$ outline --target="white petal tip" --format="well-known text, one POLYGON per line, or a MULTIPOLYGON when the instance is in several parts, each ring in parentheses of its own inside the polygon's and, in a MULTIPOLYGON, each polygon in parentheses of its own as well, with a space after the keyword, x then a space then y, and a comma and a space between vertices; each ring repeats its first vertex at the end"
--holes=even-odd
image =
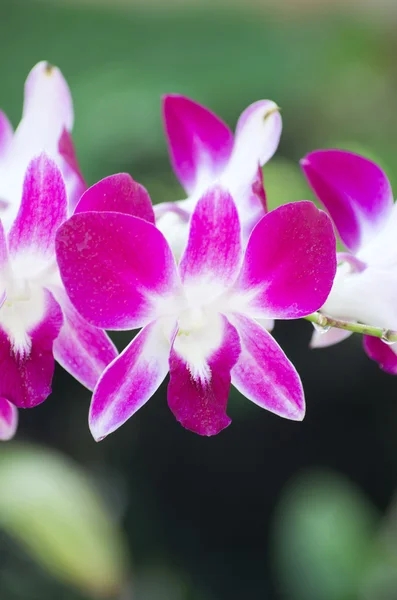
POLYGON ((292 420, 300 422, 305 418, 306 413, 306 409, 305 408, 300 411, 299 411, 294 415, 291 417, 291 421, 292 420))
POLYGON ((273 106, 271 106, 266 110, 264 115, 263 116, 264 120, 265 120, 273 114, 276 113, 280 113, 281 109, 276 103, 273 103, 273 106))
POLYGON ((94 441, 98 443, 104 440, 108 435, 108 433, 106 433, 98 429, 93 428, 95 427, 90 426, 90 431, 94 440, 94 441))
POLYGON ((102 427, 101 429, 100 423, 92 423, 90 420, 89 424, 89 428, 92 436, 95 442, 100 442, 106 438, 108 434, 108 432, 104 431, 102 427))

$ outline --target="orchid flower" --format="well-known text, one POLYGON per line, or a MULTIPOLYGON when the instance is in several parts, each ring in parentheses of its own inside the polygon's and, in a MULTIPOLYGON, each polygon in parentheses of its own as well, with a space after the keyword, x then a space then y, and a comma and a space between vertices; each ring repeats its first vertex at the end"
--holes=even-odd
MULTIPOLYGON (((71 304, 66 294, 59 276, 55 253, 55 237, 58 227, 66 220, 68 207, 65 187, 61 172, 52 160, 43 154, 29 162, 23 185, 22 198, 17 216, 7 234, 0 221, 0 438, 7 439, 15 432, 17 421, 16 407, 29 408, 43 402, 51 392, 51 384, 54 368, 54 358, 69 372, 84 385, 92 390, 106 365, 118 355, 115 347, 104 332, 87 323, 71 304)), ((82 198, 83 203, 89 207, 92 188, 82 198)), ((105 181, 96 185, 109 187, 105 181)))
POLYGON ((72 101, 69 89, 59 69, 45 62, 40 62, 32 69, 25 83, 25 94, 22 118, 14 134, 11 124, 4 113, 0 111, 0 217, 5 229, 9 229, 18 211, 21 198, 24 176, 30 160, 44 151, 55 161, 61 170, 65 181, 71 210, 74 208, 85 187, 77 162, 70 133, 72 129, 74 119, 72 101))
POLYGON ((278 146, 282 127, 281 117, 277 105, 270 100, 261 100, 251 105, 243 112, 238 121, 235 136, 224 122, 203 106, 185 97, 177 95, 166 95, 163 100, 163 114, 165 128, 172 165, 179 180, 189 197, 185 200, 171 203, 162 203, 155 206, 156 222, 158 227, 164 234, 178 258, 181 254, 188 236, 188 224, 198 200, 206 190, 217 182, 230 192, 237 205, 242 226, 243 240, 246 242, 253 227, 266 212, 266 198, 263 186, 262 166, 272 157, 278 146))
MULTIPOLYGON (((397 329, 397 246, 396 241, 397 207, 394 203, 391 186, 386 175, 380 167, 373 162, 354 153, 337 150, 321 150, 310 153, 301 162, 303 170, 310 185, 318 198, 328 211, 347 251, 338 255, 338 269, 330 295, 322 308, 322 312, 335 318, 344 319, 388 329, 397 329)), ((364 335, 364 347, 369 357, 377 361, 385 371, 397 374, 397 344, 390 345, 378 338, 364 335)), ((349 336, 352 332, 332 329, 323 334, 315 332, 312 342, 312 347, 322 347, 337 343, 349 336)))
POLYGON ((285 418, 301 421, 305 411, 304 395, 298 374, 275 340, 256 320, 262 318, 294 319, 308 314, 323 304, 331 288, 336 267, 335 238, 329 217, 308 201, 283 206, 264 216, 254 228, 244 253, 242 249, 239 217, 234 201, 227 191, 217 186, 207 191, 197 203, 191 219, 188 242, 178 266, 165 237, 152 223, 130 215, 105 212, 87 212, 74 215, 58 230, 56 246, 61 277, 71 301, 80 313, 95 326, 116 330, 142 329, 121 354, 105 369, 94 391, 89 418, 91 432, 96 440, 100 440, 118 428, 149 400, 169 372, 168 403, 177 420, 186 428, 202 435, 215 435, 231 423, 225 411, 231 383, 251 401, 285 418))

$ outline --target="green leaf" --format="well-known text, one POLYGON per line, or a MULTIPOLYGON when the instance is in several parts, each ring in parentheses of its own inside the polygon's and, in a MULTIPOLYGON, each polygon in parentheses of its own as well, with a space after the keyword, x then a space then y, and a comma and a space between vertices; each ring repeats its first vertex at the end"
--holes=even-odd
POLYGON ((17 540, 40 565, 56 578, 96 598, 116 598, 125 583, 127 553, 123 537, 86 474, 75 464, 60 454, 48 449, 26 444, 10 444, 1 452, 0 463, 0 527, 17 540))
POLYGON ((285 490, 278 509, 275 524, 275 562, 278 578, 286 598, 293 600, 350 600, 357 597, 362 579, 367 570, 372 551, 378 520, 377 513, 362 494, 349 482, 339 475, 329 472, 318 471, 306 474, 296 480, 285 490))

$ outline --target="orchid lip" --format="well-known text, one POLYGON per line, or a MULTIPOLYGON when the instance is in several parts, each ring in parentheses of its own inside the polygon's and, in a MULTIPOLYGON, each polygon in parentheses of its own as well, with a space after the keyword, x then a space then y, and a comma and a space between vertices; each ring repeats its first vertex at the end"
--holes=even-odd
POLYGON ((29 354, 31 346, 31 339, 29 333, 42 318, 45 310, 45 300, 42 288, 32 283, 25 279, 20 280, 9 281, 6 287, 6 297, 4 302, 0 309, 0 325, 9 335, 13 349, 16 355, 24 356, 29 354))

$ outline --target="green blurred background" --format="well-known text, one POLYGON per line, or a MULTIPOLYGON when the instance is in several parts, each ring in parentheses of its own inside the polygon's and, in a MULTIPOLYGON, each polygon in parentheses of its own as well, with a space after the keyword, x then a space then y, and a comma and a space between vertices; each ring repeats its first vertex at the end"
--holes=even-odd
MULTIPOLYGON (((397 505, 394 500, 397 460, 397 380, 379 371, 362 352, 359 337, 327 350, 308 351, 309 323, 279 323, 274 333, 301 373, 306 392, 308 413, 303 424, 285 422, 232 394, 229 411, 234 424, 215 438, 203 439, 180 428, 166 406, 165 387, 123 428, 98 445, 91 439, 86 422, 90 395, 59 368, 56 373, 52 397, 38 408, 23 412, 16 441, 0 447, 0 600, 90 600, 397 600, 397 505)), ((60 67, 72 90, 76 115, 74 138, 83 173, 90 184, 113 172, 128 171, 149 189, 154 202, 184 197, 169 165, 160 114, 160 95, 171 92, 185 94, 215 110, 233 127, 245 106, 261 97, 275 100, 282 108, 284 130, 279 152, 263 172, 270 206, 311 197, 296 162, 308 151, 333 145, 357 150, 380 161, 397 189, 397 6, 394 0, 335 2, 323 0, 249 0, 241 3, 194 0, 178 2, 111 0, 64 1, 0 0, 0 105, 16 126, 21 115, 23 82, 32 66, 43 58, 60 67)), ((114 340, 122 349, 129 337, 118 335, 114 340)))

